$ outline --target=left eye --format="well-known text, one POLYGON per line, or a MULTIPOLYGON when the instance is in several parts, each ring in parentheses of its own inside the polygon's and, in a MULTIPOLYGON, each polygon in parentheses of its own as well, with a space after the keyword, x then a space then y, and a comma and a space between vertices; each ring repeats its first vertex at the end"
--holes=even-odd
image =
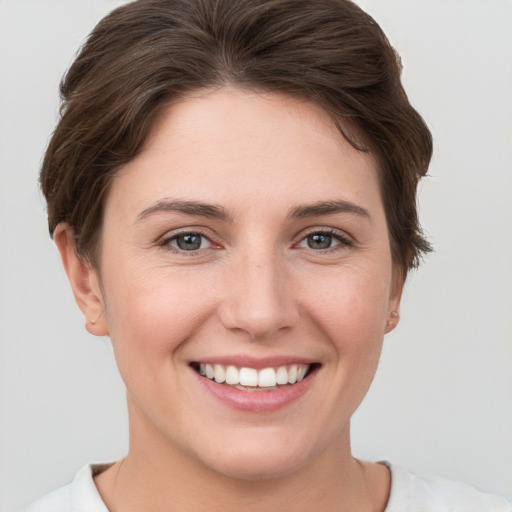
POLYGON ((205 236, 199 233, 181 233, 170 238, 167 243, 171 246, 182 251, 194 251, 205 248, 210 247, 211 243, 205 236))
POLYGON ((332 234, 328 233, 312 233, 307 236, 299 243, 299 247, 306 247, 310 249, 319 250, 323 250, 331 248, 340 244, 339 238, 332 234))

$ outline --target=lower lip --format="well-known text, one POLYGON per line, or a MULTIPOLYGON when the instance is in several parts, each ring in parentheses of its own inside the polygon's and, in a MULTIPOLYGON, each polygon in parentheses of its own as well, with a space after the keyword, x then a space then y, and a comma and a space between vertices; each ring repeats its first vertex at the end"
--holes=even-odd
POLYGON ((301 381, 293 385, 288 385, 281 388, 270 391, 243 391, 224 384, 220 384, 196 373, 197 378, 203 387, 216 398, 225 404, 236 409, 245 411, 262 412, 270 412, 278 410, 287 406, 305 394, 311 385, 318 371, 317 369, 301 381))

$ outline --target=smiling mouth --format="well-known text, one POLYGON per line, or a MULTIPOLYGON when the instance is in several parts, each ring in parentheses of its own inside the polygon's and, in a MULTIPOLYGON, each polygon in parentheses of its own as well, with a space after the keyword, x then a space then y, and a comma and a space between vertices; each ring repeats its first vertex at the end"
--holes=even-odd
POLYGON ((317 364, 294 364, 258 369, 247 367, 237 367, 233 365, 212 364, 195 362, 190 365, 194 370, 202 376, 217 383, 233 387, 240 390, 249 391, 271 391, 294 385, 300 382, 306 378, 321 365, 317 364))

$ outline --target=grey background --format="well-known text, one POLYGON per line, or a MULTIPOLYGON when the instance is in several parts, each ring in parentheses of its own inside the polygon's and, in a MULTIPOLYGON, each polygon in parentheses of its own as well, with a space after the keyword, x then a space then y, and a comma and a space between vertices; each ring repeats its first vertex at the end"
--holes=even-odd
MULTIPOLYGON (((421 219, 437 250, 407 282, 399 328, 387 337, 380 367, 373 386, 353 421, 353 443, 356 456, 376 460, 386 459, 419 472, 469 481, 481 488, 512 495, 512 2, 505 0, 362 0, 358 2, 377 19, 401 54, 405 66, 404 79, 411 100, 426 119, 435 137, 435 155, 429 177, 421 186, 421 219)), ((87 334, 62 270, 55 247, 47 235, 44 203, 37 188, 37 174, 44 149, 57 117, 59 80, 85 36, 105 13, 122 2, 110 0, 0 0, 0 506, 1 512, 14 511, 53 488, 68 482, 83 464, 119 458, 128 446, 123 384, 118 377, 108 339, 98 339, 87 334)))

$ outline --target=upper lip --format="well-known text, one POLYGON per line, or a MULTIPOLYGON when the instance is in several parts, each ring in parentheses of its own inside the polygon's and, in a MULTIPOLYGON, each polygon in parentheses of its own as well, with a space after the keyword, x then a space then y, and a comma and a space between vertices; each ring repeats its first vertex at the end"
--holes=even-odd
POLYGON ((207 356, 196 359, 190 361, 190 364, 198 363, 211 364, 218 364, 228 366, 234 366, 240 368, 245 367, 257 369, 262 369, 272 367, 277 367, 295 364, 314 364, 319 362, 310 358, 291 356, 287 356, 283 355, 258 358, 246 355, 228 355, 226 356, 207 356))

